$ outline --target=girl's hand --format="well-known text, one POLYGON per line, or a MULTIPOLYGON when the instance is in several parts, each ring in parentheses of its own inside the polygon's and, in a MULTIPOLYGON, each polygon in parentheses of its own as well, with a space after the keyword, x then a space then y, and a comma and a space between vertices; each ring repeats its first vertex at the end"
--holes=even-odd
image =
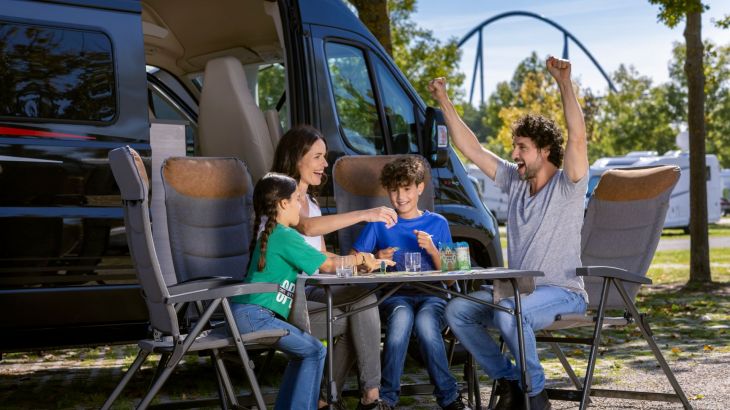
POLYGON ((414 233, 417 237, 419 247, 423 248, 427 253, 431 254, 438 253, 438 250, 434 244, 432 239, 432 235, 431 235, 424 231, 414 230, 414 233))
POLYGON ((382 263, 385 263, 386 266, 394 266, 395 262, 391 260, 380 259, 376 259, 373 254, 369 253, 362 252, 358 252, 355 256, 357 261, 358 266, 361 266, 365 268, 367 272, 371 272, 377 269, 380 269, 382 263))
POLYGON ((377 260, 378 259, 392 260, 393 258, 394 253, 399 249, 395 247, 388 247, 388 248, 380 250, 376 253, 377 260))

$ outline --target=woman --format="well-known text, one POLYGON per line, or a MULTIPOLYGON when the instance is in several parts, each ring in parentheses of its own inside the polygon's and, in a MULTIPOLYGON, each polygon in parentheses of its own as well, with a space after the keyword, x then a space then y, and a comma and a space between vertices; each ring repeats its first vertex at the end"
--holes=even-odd
MULTIPOLYGON (((311 246, 327 254, 323 235, 362 222, 384 222, 389 225, 394 224, 398 218, 394 210, 384 207, 333 215, 322 216, 320 209, 314 197, 314 190, 326 180, 325 169, 328 165, 326 158, 326 146, 324 138, 318 130, 310 126, 301 125, 292 128, 282 137, 276 149, 272 171, 288 175, 297 180, 301 203, 301 215, 299 223, 296 228, 311 246)), ((335 379, 339 395, 347 374, 353 363, 357 362, 362 396, 358 404, 358 409, 381 409, 382 403, 379 399, 379 391, 381 370, 380 361, 380 320, 377 308, 362 311, 347 318, 347 326, 336 328, 341 334, 334 348, 335 379)), ((358 298, 366 290, 353 286, 346 285, 331 288, 335 304, 358 298)), ((326 301, 323 289, 313 287, 307 290, 307 299, 320 305, 326 301)), ((310 316, 314 335, 325 337, 321 334, 325 320, 324 313, 310 316)), ((377 299, 372 295, 363 300, 353 304, 349 308, 354 309, 374 303, 377 299)))

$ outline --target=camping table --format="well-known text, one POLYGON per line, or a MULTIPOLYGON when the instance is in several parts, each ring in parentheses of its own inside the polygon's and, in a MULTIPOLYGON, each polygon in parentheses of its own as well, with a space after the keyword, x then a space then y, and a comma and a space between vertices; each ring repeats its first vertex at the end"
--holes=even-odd
MULTIPOLYGON (((327 306, 327 355, 328 359, 327 376, 328 402, 333 403, 337 401, 335 383, 333 379, 333 346, 332 325, 334 321, 373 307, 372 305, 351 310, 337 316, 333 315, 333 300, 331 290, 331 286, 351 284, 373 287, 370 292, 366 292, 359 298, 342 305, 354 303, 373 293, 383 290, 384 292, 378 300, 377 305, 402 287, 407 284, 428 293, 439 295, 448 294, 454 297, 461 297, 514 315, 517 319, 519 354, 517 359, 520 363, 522 386, 528 386, 525 362, 521 303, 517 280, 521 278, 544 276, 543 272, 500 268, 486 268, 464 271, 443 272, 439 271, 411 272, 395 272, 360 274, 347 278, 327 274, 313 275, 306 278, 307 285, 322 286, 325 291, 327 306), (510 309, 475 298, 430 282, 452 281, 453 280, 505 280, 511 283, 514 290, 515 308, 510 309)), ((525 401, 530 388, 525 390, 525 401)))

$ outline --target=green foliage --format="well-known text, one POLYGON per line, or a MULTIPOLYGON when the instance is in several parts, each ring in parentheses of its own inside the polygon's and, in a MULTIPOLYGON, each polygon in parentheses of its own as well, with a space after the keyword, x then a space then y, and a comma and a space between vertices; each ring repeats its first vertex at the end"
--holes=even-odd
MULTIPOLYGON (((557 85, 545 68, 544 61, 534 52, 518 65, 512 78, 509 82, 501 82, 496 86, 496 90, 488 98, 485 106, 481 107, 482 119, 476 128, 472 128, 479 137, 485 141, 485 146, 499 156, 504 158, 509 156, 512 144, 512 135, 511 126, 520 117, 528 113, 538 113, 554 120, 565 134, 565 123, 560 95, 557 85)), ((475 124, 474 114, 465 109, 465 113, 469 112, 468 124, 475 124)), ((579 97, 581 104, 585 104, 585 98, 579 97)), ((591 114, 596 111, 592 109, 591 114)))
POLYGON ((683 19, 688 12, 701 12, 710 8, 706 5, 705 5, 699 0, 648 0, 652 4, 659 5, 659 12, 658 19, 669 27, 672 28, 676 27, 683 19))
POLYGON ((389 0, 388 5, 391 21, 391 29, 393 49, 393 59, 425 102, 432 106, 437 105, 431 97, 427 87, 429 80, 438 77, 444 77, 448 78, 450 89, 457 92, 451 97, 456 100, 460 99, 462 95, 460 90, 464 80, 464 75, 458 72, 458 66, 461 53, 457 46, 458 39, 454 38, 450 39, 444 43, 435 38, 432 31, 421 27, 411 20, 411 15, 416 9, 416 0, 389 0))
POLYGON ((661 153, 674 148, 674 141, 678 130, 672 125, 677 119, 667 103, 674 91, 667 85, 652 87, 652 82, 650 78, 638 74, 634 68, 621 65, 611 77, 620 91, 608 94, 599 104, 599 112, 595 124, 594 138, 590 142, 589 147, 593 159, 602 156, 620 156, 630 151, 652 149, 661 153))
MULTIPOLYGON (((708 153, 713 153, 717 155, 723 167, 730 167, 730 44, 721 47, 707 39, 704 44, 705 103, 706 141, 708 153)), ((686 46, 682 43, 675 43, 673 50, 673 57, 669 65, 671 97, 667 102, 677 119, 687 118, 687 82, 684 67, 686 56, 686 46)))

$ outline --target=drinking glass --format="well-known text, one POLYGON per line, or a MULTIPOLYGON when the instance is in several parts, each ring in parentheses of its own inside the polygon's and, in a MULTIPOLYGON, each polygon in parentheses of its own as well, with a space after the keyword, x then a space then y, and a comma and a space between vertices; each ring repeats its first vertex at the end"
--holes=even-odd
POLYGON ((418 252, 409 252, 405 254, 405 268, 407 272, 416 272, 420 271, 421 267, 421 254, 418 252))
POLYGON ((354 267, 351 263, 350 258, 346 256, 339 256, 335 258, 335 263, 336 273, 337 277, 343 277, 348 278, 352 276, 354 271, 354 267))

